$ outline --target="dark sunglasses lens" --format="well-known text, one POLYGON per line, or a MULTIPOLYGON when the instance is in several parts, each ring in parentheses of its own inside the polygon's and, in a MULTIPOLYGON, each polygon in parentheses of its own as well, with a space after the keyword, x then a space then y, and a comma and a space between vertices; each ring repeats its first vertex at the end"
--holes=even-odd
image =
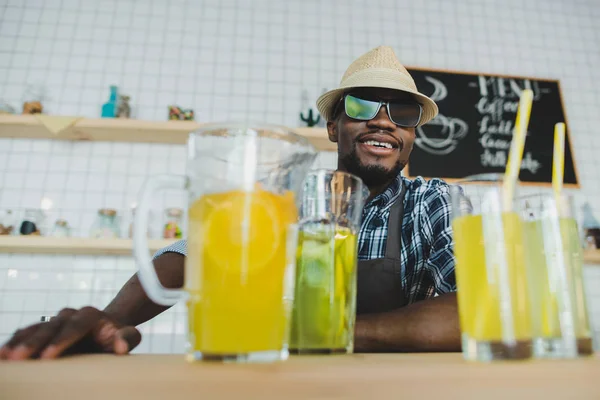
POLYGON ((417 103, 391 103, 389 106, 389 111, 392 121, 398 125, 405 127, 416 127, 420 121, 421 113, 421 106, 417 103))
POLYGON ((348 94, 345 98, 345 110, 348 117, 360 120, 369 120, 373 118, 377 114, 379 103, 358 98, 348 94))

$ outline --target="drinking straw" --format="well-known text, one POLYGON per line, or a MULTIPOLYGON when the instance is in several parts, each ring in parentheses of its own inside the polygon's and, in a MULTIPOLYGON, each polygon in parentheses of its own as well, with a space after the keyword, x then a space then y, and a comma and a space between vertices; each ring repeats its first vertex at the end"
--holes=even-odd
POLYGON ((569 287, 567 283, 569 274, 567 270, 570 266, 570 258, 565 253, 566 251, 564 242, 569 239, 561 235, 560 219, 563 215, 563 204, 561 200, 561 193, 563 185, 564 175, 565 123, 555 123, 554 138, 552 180, 552 185, 555 197, 555 201, 558 214, 558 218, 551 220, 551 227, 550 231, 554 233, 554 237, 550 239, 550 243, 555 243, 557 254, 548 252, 548 267, 555 270, 555 275, 554 279, 558 289, 556 294, 559 302, 559 320, 561 331, 563 351, 566 357, 573 358, 577 356, 577 346, 575 330, 574 306, 571 300, 569 287))
POLYGON ((552 181, 552 185, 556 200, 556 204, 560 206, 560 197, 563 185, 564 171, 564 159, 565 137, 565 123, 555 123, 554 138, 553 158, 552 181))
POLYGON ((498 251, 488 256, 496 258, 497 265, 491 259, 485 261, 491 265, 496 265, 498 281, 500 316, 502 327, 502 342, 511 347, 516 346, 516 338, 514 313, 520 311, 513 309, 512 299, 511 280, 509 271, 508 248, 507 238, 514 234, 515 229, 519 229, 512 218, 504 219, 504 212, 512 212, 514 191, 518 180, 533 98, 532 90, 524 89, 521 94, 516 119, 503 185, 502 196, 501 213, 492 213, 488 223, 500 236, 500 241, 494 245, 502 247, 505 251, 498 251))
POLYGON ((533 91, 526 89, 521 93, 512 140, 506 167, 503 194, 503 211, 512 211, 512 201, 520 170, 527 130, 529 122, 533 98, 533 91))

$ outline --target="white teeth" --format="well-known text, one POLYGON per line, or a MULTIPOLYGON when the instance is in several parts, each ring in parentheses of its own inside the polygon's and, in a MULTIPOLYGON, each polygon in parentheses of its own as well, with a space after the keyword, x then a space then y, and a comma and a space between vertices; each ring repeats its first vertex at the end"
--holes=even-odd
POLYGON ((378 147, 382 147, 386 148, 391 149, 394 147, 389 143, 380 142, 372 140, 369 140, 365 142, 366 144, 378 147))

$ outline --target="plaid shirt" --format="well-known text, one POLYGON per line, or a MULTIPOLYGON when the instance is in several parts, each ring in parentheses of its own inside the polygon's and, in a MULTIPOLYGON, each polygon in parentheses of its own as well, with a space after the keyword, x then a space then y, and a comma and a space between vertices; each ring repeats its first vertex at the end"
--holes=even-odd
MULTIPOLYGON (((412 181, 403 177, 399 174, 396 180, 390 184, 386 190, 371 200, 363 209, 361 229, 358 240, 358 260, 370 260, 384 257, 388 231, 388 223, 391 207, 400 194, 402 179, 405 185, 404 212, 401 240, 401 276, 402 284, 408 304, 444 293, 456 291, 456 284, 454 272, 455 262, 453 251, 452 232, 450 220, 450 212, 449 185, 438 179, 433 179, 428 182, 419 177, 412 181)), ((158 251, 155 257, 167 252, 174 252, 186 255, 187 247, 186 242, 182 240, 158 251)))
POLYGON ((411 303, 441 294, 456 291, 456 284, 454 272, 455 260, 453 254, 452 232, 451 228, 449 186, 439 179, 433 179, 428 182, 419 177, 412 181, 399 175, 383 192, 370 201, 363 210, 362 223, 358 241, 359 248, 358 260, 366 260, 384 258, 388 232, 388 220, 392 205, 399 198, 402 180, 405 186, 404 207, 401 241, 401 279, 407 302, 411 303))

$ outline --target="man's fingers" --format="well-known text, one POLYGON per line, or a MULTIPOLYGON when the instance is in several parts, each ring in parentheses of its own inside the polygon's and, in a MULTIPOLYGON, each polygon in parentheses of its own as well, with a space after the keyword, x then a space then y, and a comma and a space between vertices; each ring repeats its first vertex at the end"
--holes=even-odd
POLYGON ((70 353, 106 351, 118 354, 126 354, 137 346, 141 340, 141 333, 134 327, 130 326, 121 328, 119 324, 101 311, 92 307, 85 307, 77 311, 73 309, 64 309, 55 317, 48 322, 39 323, 18 331, 13 336, 0 350, 0 359, 16 360, 34 357, 38 355, 42 358, 55 358, 63 354, 70 353))
POLYGON ((56 331, 58 326, 67 318, 77 311, 73 309, 65 308, 55 317, 49 322, 38 323, 23 329, 17 330, 10 340, 0 349, 0 359, 22 359, 27 358, 42 348, 48 341, 56 331), (30 351, 33 346, 34 351, 30 351))
POLYGON ((33 333, 43 324, 38 323, 22 329, 17 330, 13 335, 10 340, 3 345, 3 348, 13 348, 25 338, 33 333))
POLYGON ((92 307, 85 307, 74 313, 69 319, 65 321, 57 335, 50 341, 45 349, 40 355, 41 358, 56 358, 68 348, 88 334, 95 328, 98 322, 102 317, 102 312, 92 307))
POLYGON ((10 359, 25 359, 36 355, 45 348, 50 341, 56 334, 60 330, 64 320, 65 319, 55 318, 48 322, 39 324, 39 328, 34 332, 26 337, 13 349, 13 353, 10 359))
POLYGON ((117 354, 126 354, 133 350, 141 341, 141 334, 134 326, 128 326, 118 330, 115 338, 113 351, 117 354))
POLYGON ((9 359, 13 352, 15 347, 25 338, 37 331, 42 324, 37 323, 26 328, 17 330, 13 335, 9 341, 4 344, 0 349, 0 359, 9 359))
POLYGON ((55 319, 62 319, 70 317, 76 313, 78 312, 78 310, 71 308, 64 308, 59 312, 57 316, 51 318, 51 321, 55 319))

